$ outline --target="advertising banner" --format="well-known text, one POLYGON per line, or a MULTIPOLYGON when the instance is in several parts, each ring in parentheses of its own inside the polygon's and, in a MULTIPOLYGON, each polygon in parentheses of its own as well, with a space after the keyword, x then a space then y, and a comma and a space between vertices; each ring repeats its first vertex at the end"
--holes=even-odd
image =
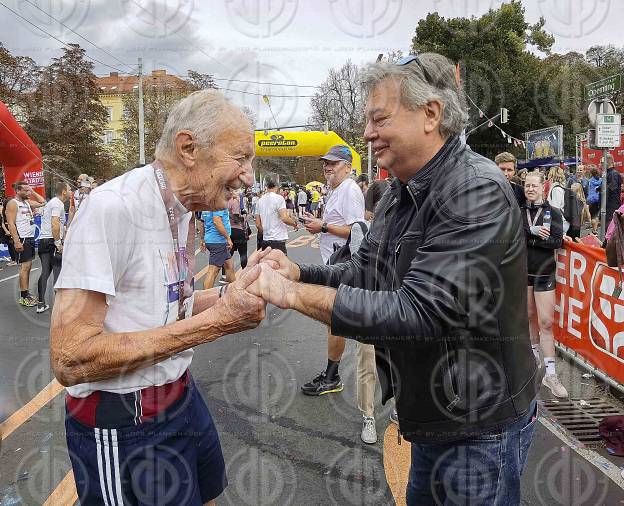
POLYGON ((556 287, 556 302, 553 328, 555 339, 575 351, 587 361, 620 383, 624 385, 624 293, 618 293, 619 281, 618 271, 607 266, 604 249, 577 244, 566 243, 565 247, 557 251, 556 287))
MULTIPOLYGON (((600 166, 602 155, 602 150, 596 149, 588 149, 588 141, 584 140, 580 142, 581 150, 581 163, 585 165, 592 164, 600 166)), ((624 135, 623 133, 621 147, 613 149, 609 151, 614 156, 615 168, 620 172, 624 172, 624 135)))
POLYGON ((525 133, 526 150, 527 152, 526 156, 528 160, 556 157, 563 157, 563 125, 556 126, 528 132, 525 133))

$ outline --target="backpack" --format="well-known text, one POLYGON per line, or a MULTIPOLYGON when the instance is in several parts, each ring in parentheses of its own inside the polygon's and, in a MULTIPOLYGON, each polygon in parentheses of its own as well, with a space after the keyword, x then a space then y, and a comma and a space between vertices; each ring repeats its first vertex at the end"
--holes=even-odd
POLYGON ((592 177, 589 181, 588 187, 589 187, 587 199, 587 204, 594 205, 600 203, 600 188, 602 183, 602 179, 597 179, 592 177))
MULTIPOLYGON (((548 201, 551 202, 552 193, 556 188, 560 188, 564 193, 563 206, 560 210, 566 222, 572 223, 575 218, 577 197, 571 189, 564 187, 557 183, 558 184, 553 185, 551 189, 548 197, 548 201)), ((582 206, 581 211, 582 213, 582 206)))
POLYGON ((363 221, 358 221, 352 224, 350 233, 346 243, 344 245, 334 244, 334 251, 330 257, 328 264, 333 265, 346 262, 351 259, 351 254, 350 245, 352 237, 354 227, 359 225, 364 237, 368 230, 368 225, 363 221))

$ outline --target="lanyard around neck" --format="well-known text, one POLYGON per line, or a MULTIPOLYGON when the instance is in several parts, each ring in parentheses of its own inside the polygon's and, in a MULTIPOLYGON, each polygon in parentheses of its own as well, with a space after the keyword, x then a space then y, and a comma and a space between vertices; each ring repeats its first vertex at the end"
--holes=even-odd
POLYGON ((179 231, 178 226, 181 221, 182 216, 177 205, 172 191, 170 187, 161 163, 156 160, 152 165, 154 173, 166 211, 172 236, 178 277, 178 320, 185 319, 185 307, 184 302, 192 296, 194 288, 193 276, 195 259, 195 229, 194 214, 191 212, 191 218, 188 225, 188 232, 185 246, 181 247, 179 243, 179 231))
POLYGON ((542 212, 543 207, 540 207, 536 213, 534 218, 531 218, 531 216, 530 209, 526 208, 527 219, 531 227, 532 226, 536 226, 537 221, 542 212))

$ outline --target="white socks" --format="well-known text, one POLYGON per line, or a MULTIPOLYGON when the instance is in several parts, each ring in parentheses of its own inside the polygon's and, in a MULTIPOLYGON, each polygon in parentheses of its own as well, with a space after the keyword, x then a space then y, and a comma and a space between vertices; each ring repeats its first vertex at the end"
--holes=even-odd
POLYGON ((531 346, 535 358, 539 363, 540 357, 540 345, 538 344, 532 344, 531 346))
POLYGON ((544 362, 546 369, 546 374, 549 375, 554 375, 556 374, 555 369, 555 358, 553 357, 544 357, 544 362))

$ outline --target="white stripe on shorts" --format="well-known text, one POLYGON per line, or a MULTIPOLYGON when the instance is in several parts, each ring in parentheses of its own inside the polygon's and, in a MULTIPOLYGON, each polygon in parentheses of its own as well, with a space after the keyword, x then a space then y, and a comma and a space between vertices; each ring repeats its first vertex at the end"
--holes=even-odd
POLYGON ((105 506, 110 506, 110 502, 106 490, 106 486, 104 478, 103 469, 103 463, 102 454, 103 448, 101 443, 100 434, 100 428, 94 428, 97 448, 97 459, 99 478, 101 490, 104 501, 105 506))

